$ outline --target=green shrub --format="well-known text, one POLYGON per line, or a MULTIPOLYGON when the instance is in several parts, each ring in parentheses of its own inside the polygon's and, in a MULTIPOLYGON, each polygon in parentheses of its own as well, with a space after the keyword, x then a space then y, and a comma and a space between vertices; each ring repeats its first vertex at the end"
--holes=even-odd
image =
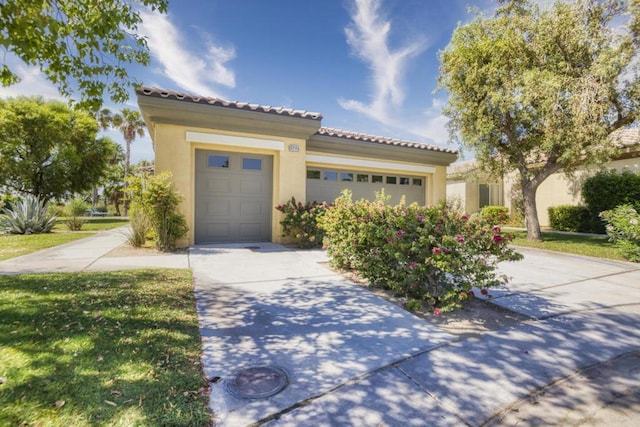
POLYGON ((321 247, 324 235, 324 231, 318 226, 318 219, 322 217, 329 206, 325 203, 319 203, 315 201, 303 204, 292 197, 289 201, 282 205, 278 205, 275 209, 283 213, 283 219, 279 222, 283 227, 283 235, 294 239, 300 248, 306 248, 321 247))
POLYGON ((633 262, 640 262, 640 215, 636 209, 631 204, 625 204, 617 207, 612 210, 602 212, 601 216, 607 224, 606 229, 608 235, 612 241, 616 243, 622 249, 624 257, 633 262))
POLYGON ((591 232, 591 218, 589 210, 584 206, 560 205, 553 207, 549 207, 548 210, 549 219, 551 228, 558 231, 583 232, 591 232))
POLYGON ((482 288, 501 285, 506 278, 497 274, 497 262, 505 260, 516 260, 522 257, 507 245, 512 237, 503 234, 500 228, 490 223, 480 215, 469 217, 460 211, 445 205, 434 207, 423 207, 416 204, 389 206, 382 197, 374 201, 361 200, 353 203, 350 192, 345 191, 318 221, 326 233, 324 243, 333 265, 338 268, 355 270, 373 285, 393 290, 399 296, 404 296, 408 301, 417 300, 424 301, 441 310, 449 310, 467 297, 473 285, 482 288))
POLYGON ((133 176, 128 178, 129 184, 127 188, 130 203, 130 209, 139 209, 147 218, 156 237, 155 241, 157 249, 164 251, 174 250, 177 239, 185 236, 188 231, 188 227, 184 216, 178 212, 178 207, 183 197, 174 190, 170 180, 171 174, 166 171, 158 175, 149 175, 133 176))
POLYGON ((11 203, 16 203, 21 200, 19 196, 12 195, 8 194, 3 194, 5 195, 0 196, 0 210, 7 209, 11 208, 10 207, 11 203))
POLYGON ((143 210, 136 205, 134 205, 129 211, 129 219, 131 230, 127 237, 127 240, 129 244, 135 247, 140 247, 144 245, 147 239, 147 235, 151 230, 151 225, 143 210))
POLYGON ((509 220, 509 209, 504 206, 486 206, 482 208, 481 213, 482 217, 486 219, 490 223, 494 225, 502 225, 506 224, 509 220))
POLYGON ((593 232, 604 233, 605 229, 604 225, 599 216, 601 212, 611 210, 620 205, 627 204, 640 204, 640 175, 631 172, 627 170, 618 173, 614 170, 600 172, 593 176, 586 179, 582 188, 582 196, 591 216, 591 227, 593 232))
POLYGON ((74 231, 80 231, 82 227, 88 220, 84 216, 87 209, 88 205, 81 197, 77 197, 73 199, 65 206, 64 213, 67 218, 63 221, 69 230, 74 231))
POLYGON ((12 234, 30 234, 47 233, 51 231, 56 223, 56 217, 49 211, 47 202, 33 196, 27 196, 24 199, 14 203, 10 202, 8 209, 3 209, 0 213, 0 232, 12 234))

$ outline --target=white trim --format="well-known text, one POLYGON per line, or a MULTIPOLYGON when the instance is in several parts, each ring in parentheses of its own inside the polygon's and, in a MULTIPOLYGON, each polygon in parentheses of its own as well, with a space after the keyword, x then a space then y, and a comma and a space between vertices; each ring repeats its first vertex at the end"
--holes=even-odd
POLYGON ((269 149, 283 151, 285 147, 284 142, 276 140, 265 139, 235 136, 221 134, 186 131, 186 141, 211 144, 217 144, 238 147, 269 149))
POLYGON ((389 169, 393 169, 407 172, 428 173, 435 173, 436 169, 433 167, 414 164, 409 164, 358 159, 318 155, 306 155, 305 160, 308 162, 319 163, 342 166, 351 166, 368 168, 389 169))

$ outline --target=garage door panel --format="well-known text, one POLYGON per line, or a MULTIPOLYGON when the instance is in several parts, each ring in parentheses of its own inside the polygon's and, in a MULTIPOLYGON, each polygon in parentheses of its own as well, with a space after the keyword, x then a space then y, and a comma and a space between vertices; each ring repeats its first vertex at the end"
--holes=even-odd
POLYGON ((232 188, 231 183, 232 185, 231 177, 217 176, 215 177, 208 177, 207 182, 207 193, 221 193, 225 194, 231 192, 232 188))
POLYGON ((273 162, 271 156, 222 152, 210 150, 196 150, 195 239, 196 243, 209 243, 267 241, 271 241, 272 189, 272 168, 273 162), (229 159, 222 163, 219 158, 229 159))
POLYGON ((253 201, 242 200, 240 203, 240 216, 243 218, 250 218, 259 219, 265 214, 264 207, 264 203, 257 201, 253 201))

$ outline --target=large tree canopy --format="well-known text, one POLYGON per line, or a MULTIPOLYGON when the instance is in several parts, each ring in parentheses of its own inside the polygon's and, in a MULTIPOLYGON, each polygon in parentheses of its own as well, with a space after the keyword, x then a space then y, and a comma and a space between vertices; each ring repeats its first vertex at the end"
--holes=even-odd
MULTIPOLYGON (((96 110, 101 106, 106 91, 116 104, 128 100, 128 89, 137 83, 128 76, 126 65, 132 63, 149 64, 149 53, 145 39, 136 34, 141 19, 138 9, 144 6, 166 13, 168 0, 0 0, 0 47, 15 55, 27 64, 40 67, 49 80, 56 84, 62 95, 71 96, 77 91, 81 98, 81 105, 96 110)), ((5 87, 20 81, 14 71, 4 62, 0 67, 0 81, 5 87)))
POLYGON ((570 173, 579 164, 605 162, 616 152, 609 136, 614 130, 630 125, 639 118, 640 106, 640 78, 638 74, 640 37, 640 0, 591 0, 559 1, 546 8, 531 0, 502 0, 493 17, 476 16, 473 21, 456 29, 449 46, 442 52, 439 85, 450 94, 445 110, 452 135, 462 146, 473 149, 482 168, 500 174, 514 170, 519 172, 529 239, 539 240, 541 236, 535 200, 536 190, 547 177, 560 170, 570 173))
POLYGON ((72 109, 60 102, 46 102, 39 98, 22 98, 0 100, 0 188, 25 194, 31 194, 45 199, 60 198, 89 189, 103 178, 116 144, 105 138, 97 138, 98 126, 94 118, 88 114, 72 109))

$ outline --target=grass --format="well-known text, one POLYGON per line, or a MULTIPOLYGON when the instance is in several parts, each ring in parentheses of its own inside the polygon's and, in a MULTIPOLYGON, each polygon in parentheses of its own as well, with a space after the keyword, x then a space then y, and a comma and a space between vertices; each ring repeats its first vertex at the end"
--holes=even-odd
POLYGON ((625 260, 620 249, 614 244, 610 242, 607 236, 578 235, 553 232, 542 232, 544 242, 531 242, 526 239, 526 231, 516 231, 512 233, 515 237, 512 243, 513 245, 529 247, 587 256, 617 260, 625 260))
POLYGON ((128 219, 117 217, 109 217, 107 218, 88 218, 88 222, 83 226, 82 231, 76 232, 70 232, 63 222, 58 222, 54 228, 52 233, 25 235, 0 235, 0 261, 27 254, 87 237, 94 234, 98 231, 111 229, 119 227, 128 223, 128 219))
POLYGON ((110 426, 160 425, 195 426, 212 425, 207 406, 208 392, 200 361, 201 350, 191 275, 188 270, 138 270, 118 272, 0 276, 0 377, 4 379, 0 387, 0 425, 77 426, 105 425, 110 426))

